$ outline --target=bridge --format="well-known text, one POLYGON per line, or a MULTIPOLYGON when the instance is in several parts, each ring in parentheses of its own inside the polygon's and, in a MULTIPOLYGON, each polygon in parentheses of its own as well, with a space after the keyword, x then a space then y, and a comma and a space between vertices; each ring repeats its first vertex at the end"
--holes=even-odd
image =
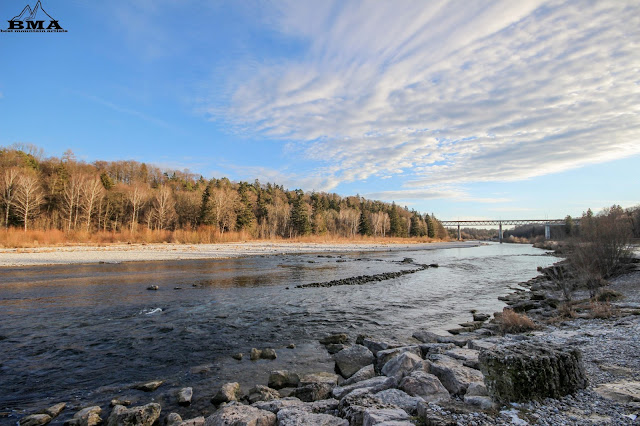
MULTIPOLYGON (((458 233, 458 240, 461 240, 461 226, 499 226, 499 233, 498 237, 501 244, 502 243, 503 237, 503 225, 545 225, 545 239, 550 239, 550 226, 564 226, 566 223, 565 219, 519 219, 515 220, 505 219, 496 219, 494 220, 443 220, 439 222, 446 227, 457 227, 458 233)), ((580 218, 572 219, 574 224, 579 226, 580 218)))

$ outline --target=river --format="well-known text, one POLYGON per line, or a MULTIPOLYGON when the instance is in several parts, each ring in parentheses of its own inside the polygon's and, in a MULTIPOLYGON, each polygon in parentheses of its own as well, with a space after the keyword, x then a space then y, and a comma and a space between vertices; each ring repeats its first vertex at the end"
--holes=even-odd
POLYGON ((360 333, 406 342, 414 331, 425 327, 439 332, 471 319, 470 309, 493 314, 505 305, 496 299, 537 274, 537 266, 549 266, 556 259, 528 245, 492 244, 477 247, 368 253, 280 255, 218 260, 175 261, 13 268, 0 268, 0 423, 14 424, 20 416, 62 401, 70 405, 56 422, 62 422, 77 409, 89 405, 101 405, 106 408, 113 397, 122 397, 143 404, 153 400, 161 403, 165 413, 175 409, 185 418, 213 411, 213 406, 208 402, 216 386, 229 381, 239 381, 246 391, 252 384, 266 384, 269 370, 288 369, 300 372, 333 371, 333 361, 316 340, 329 333, 346 332, 354 339, 360 333), (324 288, 294 288, 298 285, 416 268, 400 261, 408 257, 419 263, 438 263, 438 267, 384 281, 361 285, 324 288), (176 408, 175 391, 184 386, 194 387, 194 404, 187 408, 176 408), (251 348, 275 347, 279 358, 273 360, 249 361, 248 353, 251 348), (132 383, 154 379, 166 381, 153 395, 130 389, 132 383), (230 358, 237 351, 246 354, 242 362, 230 358), (158 291, 146 290, 151 285, 158 285, 158 291), (286 348, 292 342, 296 348, 286 348))

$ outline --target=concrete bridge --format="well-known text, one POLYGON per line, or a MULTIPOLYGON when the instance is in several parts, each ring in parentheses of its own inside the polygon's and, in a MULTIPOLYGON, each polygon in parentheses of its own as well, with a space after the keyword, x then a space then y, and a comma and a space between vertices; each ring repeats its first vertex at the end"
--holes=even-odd
MULTIPOLYGON (((502 243, 503 237, 503 225, 545 225, 545 239, 550 239, 550 226, 564 226, 566 223, 565 219, 530 219, 508 220, 498 219, 496 220, 444 220, 440 221, 443 226, 448 227, 453 227, 457 226, 458 234, 458 240, 461 240, 461 226, 469 227, 476 226, 499 226, 499 233, 498 237, 501 244, 502 243)), ((572 219, 575 225, 579 225, 580 219, 572 219)))

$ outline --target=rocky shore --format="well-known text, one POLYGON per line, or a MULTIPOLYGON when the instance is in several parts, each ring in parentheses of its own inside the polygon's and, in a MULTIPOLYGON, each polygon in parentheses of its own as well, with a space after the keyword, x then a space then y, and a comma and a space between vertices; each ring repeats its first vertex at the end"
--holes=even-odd
MULTIPOLYGON (((589 301, 576 302, 567 309, 557 284, 543 275, 522 284, 522 288, 504 299, 511 309, 492 314, 471 312, 469 320, 445 335, 419 329, 410 337, 398 336, 398 341, 383 340, 372 336, 337 333, 323 337, 320 342, 335 359, 335 371, 305 374, 284 370, 272 371, 267 382, 245 389, 233 381, 199 395, 190 388, 182 389, 174 395, 180 406, 187 406, 197 399, 205 399, 211 402, 198 416, 183 419, 180 412, 165 413, 153 396, 163 381, 136 384, 148 395, 148 403, 132 407, 129 400, 113 400, 110 407, 91 406, 63 416, 66 404, 60 403, 23 417, 18 423, 22 426, 33 426, 54 423, 74 425, 179 425, 183 426, 252 425, 501 425, 505 424, 576 425, 595 424, 630 425, 640 422, 640 271, 633 270, 609 282, 610 300, 597 305, 589 301)), ((257 348, 250 353, 252 359, 275 359, 280 349, 257 348)), ((578 290, 573 300, 587 299, 578 290)))

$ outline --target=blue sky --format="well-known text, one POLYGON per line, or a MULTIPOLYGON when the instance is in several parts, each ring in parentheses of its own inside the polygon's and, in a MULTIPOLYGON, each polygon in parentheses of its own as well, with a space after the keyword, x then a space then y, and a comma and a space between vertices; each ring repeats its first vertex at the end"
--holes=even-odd
MULTIPOLYGON (((398 202, 444 219, 495 218, 554 218, 617 204, 629 207, 640 203, 640 4, 636 1, 308 1, 246 1, 144 0, 129 1, 43 0, 43 7, 68 33, 0 33, 0 53, 4 59, 0 74, 0 145, 31 142, 57 157, 70 148, 83 161, 130 159, 196 172, 208 177, 269 181, 294 189, 328 191, 398 202)), ((0 20, 5 22, 19 13, 30 0, 3 0, 0 4, 0 20)))

